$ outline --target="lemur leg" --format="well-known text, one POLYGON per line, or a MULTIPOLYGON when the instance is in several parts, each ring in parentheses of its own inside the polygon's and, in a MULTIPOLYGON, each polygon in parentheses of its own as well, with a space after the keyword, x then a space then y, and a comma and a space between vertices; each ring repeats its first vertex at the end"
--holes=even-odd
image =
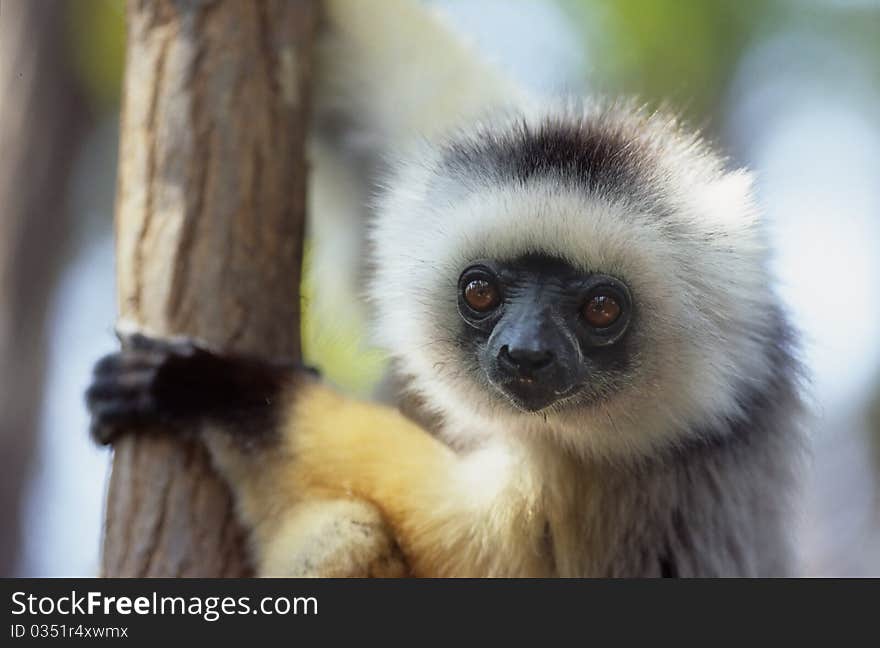
POLYGON ((260 558, 260 576, 271 577, 371 577, 394 578, 409 576, 409 570, 402 554, 380 512, 370 503, 360 500, 359 499, 307 499, 299 501, 282 516, 272 534, 263 540, 260 558))
POLYGON ((375 503, 387 519, 415 576, 547 576, 550 568, 545 551, 546 530, 535 488, 522 461, 504 446, 490 445, 462 457, 393 408, 347 399, 319 384, 304 385, 292 402, 282 430, 286 452, 293 459, 284 477, 305 490, 339 489, 375 503))
POLYGON ((293 485, 283 474, 291 459, 285 456, 278 431, 286 397, 300 385, 315 381, 306 370, 291 365, 276 365, 245 358, 221 357, 184 340, 161 341, 135 336, 124 340, 123 351, 105 357, 96 365, 93 382, 87 393, 88 406, 93 415, 92 434, 99 443, 110 443, 122 430, 145 429, 159 425, 186 430, 200 429, 217 467, 232 487, 239 517, 249 531, 253 557, 259 576, 326 577, 405 576, 408 571, 395 541, 379 510, 368 502, 293 485))

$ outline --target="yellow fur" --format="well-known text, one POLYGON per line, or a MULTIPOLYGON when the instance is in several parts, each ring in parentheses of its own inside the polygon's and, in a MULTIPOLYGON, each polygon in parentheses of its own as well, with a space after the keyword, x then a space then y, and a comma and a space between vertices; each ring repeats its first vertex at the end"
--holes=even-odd
MULTIPOLYGON (((416 576, 534 575, 541 571, 536 549, 544 528, 530 523, 529 512, 533 507, 525 493, 516 493, 502 474, 494 479, 472 468, 474 462, 487 463, 479 453, 461 457, 392 408, 345 399, 324 387, 312 386, 298 398, 285 435, 289 454, 295 458, 289 474, 299 492, 336 490, 339 495, 359 497, 374 503, 383 512, 416 576), (508 548, 510 542, 520 544, 519 551, 508 548)), ((503 471, 506 466, 496 464, 496 470, 503 471)))
POLYGON ((393 550, 395 539, 413 576, 546 576, 552 574, 544 538, 546 524, 527 465, 499 445, 460 456, 390 407, 347 399, 320 385, 299 386, 284 426, 282 442, 244 452, 220 433, 209 437, 216 463, 235 488, 241 520, 252 530, 253 547, 260 575, 313 576, 402 575, 404 570, 393 550), (366 508, 363 499, 377 506, 390 530, 366 508))
POLYGON ((292 507, 282 518, 274 533, 258 548, 259 576, 268 577, 402 577, 408 575, 408 568, 390 530, 375 507, 362 501, 345 499, 306 499, 292 507))

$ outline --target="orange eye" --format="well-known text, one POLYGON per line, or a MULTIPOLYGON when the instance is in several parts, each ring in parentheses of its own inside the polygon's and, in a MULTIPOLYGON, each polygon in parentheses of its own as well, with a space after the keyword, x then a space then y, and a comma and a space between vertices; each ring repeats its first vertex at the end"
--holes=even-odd
POLYGON ((582 311, 585 319, 589 325, 595 328, 605 328, 617 321, 621 314, 621 307, 617 300, 612 296, 607 294, 598 294, 591 297, 585 305, 582 311))
POLYGON ((496 285, 488 280, 481 278, 470 280, 465 286, 463 292, 463 296, 465 301, 469 307, 478 312, 487 312, 497 307, 500 302, 500 295, 496 285))

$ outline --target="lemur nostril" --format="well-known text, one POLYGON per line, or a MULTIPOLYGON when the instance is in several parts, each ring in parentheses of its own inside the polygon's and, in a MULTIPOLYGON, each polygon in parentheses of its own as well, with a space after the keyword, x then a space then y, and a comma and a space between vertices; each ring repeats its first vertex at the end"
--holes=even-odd
POLYGON ((514 369, 522 373, 534 372, 545 368, 551 365, 555 358, 554 353, 546 349, 510 348, 507 344, 500 349, 499 356, 499 360, 509 369, 514 369))

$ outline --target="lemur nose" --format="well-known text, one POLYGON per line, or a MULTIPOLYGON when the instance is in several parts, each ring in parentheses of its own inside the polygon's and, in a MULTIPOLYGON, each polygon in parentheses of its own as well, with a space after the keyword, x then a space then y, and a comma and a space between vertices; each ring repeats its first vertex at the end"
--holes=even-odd
POLYGON ((508 370, 523 376, 531 376, 543 369, 548 367, 555 361, 555 356, 553 352, 545 349, 532 349, 528 348, 512 347, 505 345, 500 349, 498 358, 501 364, 508 370))

